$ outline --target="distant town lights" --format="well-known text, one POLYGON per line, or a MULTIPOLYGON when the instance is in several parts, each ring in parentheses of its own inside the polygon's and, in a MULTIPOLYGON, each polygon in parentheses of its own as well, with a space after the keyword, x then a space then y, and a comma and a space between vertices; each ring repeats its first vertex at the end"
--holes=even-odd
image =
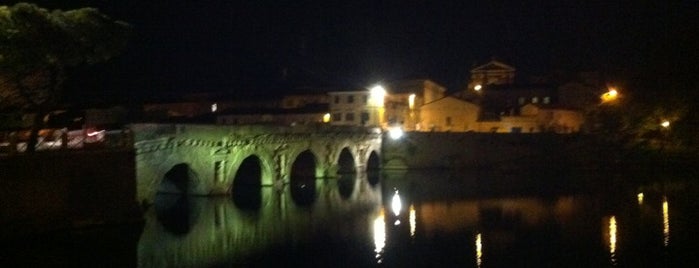
POLYGON ((661 126, 664 128, 669 128, 670 126, 670 122, 667 120, 663 120, 665 121, 661 122, 661 126))
POLYGON ((606 92, 600 96, 602 102, 609 102, 615 100, 619 97, 619 92, 615 89, 617 88, 610 87, 607 92, 606 92))
POLYGON ((474 90, 476 91, 480 91, 482 89, 482 85, 478 84, 474 86, 474 90))

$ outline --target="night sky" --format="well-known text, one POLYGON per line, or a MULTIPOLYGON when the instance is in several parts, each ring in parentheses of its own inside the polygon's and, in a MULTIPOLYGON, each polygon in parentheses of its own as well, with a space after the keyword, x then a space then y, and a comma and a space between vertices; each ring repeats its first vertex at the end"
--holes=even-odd
POLYGON ((469 68, 495 58, 515 66, 519 76, 542 74, 556 70, 573 71, 599 71, 606 76, 648 91, 671 82, 676 89, 696 88, 694 67, 697 59, 697 15, 699 10, 695 1, 658 1, 654 4, 614 4, 607 1, 499 1, 405 1, 401 4, 377 1, 312 2, 300 1, 244 1, 151 1, 135 0, 67 1, 33 1, 44 8, 65 10, 87 6, 96 7, 109 16, 131 23, 136 34, 124 54, 107 63, 75 70, 68 84, 68 92, 90 92, 83 95, 107 96, 111 99, 128 98, 132 100, 197 92, 224 92, 243 97, 263 97, 285 92, 294 92, 296 88, 330 86, 349 88, 366 87, 376 82, 416 78, 431 78, 453 91, 465 86, 469 68))

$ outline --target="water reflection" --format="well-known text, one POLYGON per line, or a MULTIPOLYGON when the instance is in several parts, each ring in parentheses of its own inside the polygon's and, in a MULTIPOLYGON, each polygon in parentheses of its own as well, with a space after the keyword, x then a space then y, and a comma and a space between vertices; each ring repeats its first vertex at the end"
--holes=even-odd
POLYGON ((481 233, 478 233, 476 236, 475 242, 476 252, 476 266, 480 268, 481 266, 482 268, 482 242, 481 233))
POLYGON ((237 207, 243 210, 257 210, 261 208, 262 204, 262 189, 261 185, 244 184, 241 184, 233 186, 231 195, 234 203, 237 207))
POLYGON ((356 182, 357 175, 354 173, 349 173, 345 174, 341 174, 339 178, 337 180, 338 187, 338 191, 340 195, 343 199, 347 199, 350 198, 354 190, 356 182))
POLYGON ((662 207, 663 215, 663 244, 666 248, 669 244, 670 238, 670 231, 669 210, 667 198, 668 197, 663 197, 662 207))
POLYGON ((311 206, 314 202, 316 198, 316 181, 315 177, 299 177, 292 179, 290 184, 291 196, 298 206, 308 207, 311 206))
POLYGON ((383 209, 381 209, 379 215, 374 219, 373 226, 373 231, 374 249, 376 262, 380 264, 383 262, 383 251, 385 246, 386 236, 386 229, 385 214, 383 209))
POLYGON ((398 191, 396 190, 393 195, 391 200, 391 207, 393 212, 395 216, 399 216, 402 208, 402 202, 399 195, 398 191))
POLYGON ((609 247, 610 259, 610 263, 614 266, 616 266, 617 262, 616 252, 617 246, 617 225, 616 218, 615 216, 611 216, 610 218, 609 216, 608 227, 609 247))
POLYGON ((409 208, 409 218, 410 230, 410 234, 411 238, 414 238, 415 237, 416 225, 416 212, 415 208, 413 204, 411 204, 409 208))
POLYGON ((156 195, 156 200, 154 207, 157 219, 163 226, 166 230, 174 235, 183 235, 189 232, 193 222, 197 221, 199 213, 199 207, 184 195, 162 194, 156 195))
MULTIPOLYGON (((319 250, 328 250, 335 242, 339 248, 354 244, 363 244, 371 241, 371 229, 374 216, 381 206, 381 189, 372 186, 364 179, 356 184, 356 193, 349 198, 342 197, 336 184, 321 183, 305 181, 305 187, 291 185, 280 192, 272 187, 262 187, 251 189, 251 193, 239 192, 237 198, 186 197, 177 195, 163 196, 157 199, 154 208, 145 213, 146 223, 138 245, 138 267, 193 267, 228 266, 264 266, 309 261, 304 259, 315 250, 307 250, 304 245, 320 245, 319 250), (291 193, 298 190, 305 191, 306 187, 313 188, 314 202, 299 202, 291 193), (278 257, 269 258, 276 247, 287 255, 273 255, 278 257), (255 210, 239 204, 254 204, 259 208, 255 210), (243 201, 242 197, 251 197, 254 201, 243 201), (288 253, 296 251, 300 254, 288 253), (367 230, 363 235, 361 230, 367 230)), ((361 255, 360 252, 348 250, 353 255, 361 255)))
MULTIPOLYGON (((296 266, 330 267, 346 265, 349 260, 355 267, 380 266, 400 267, 441 265, 456 267, 501 267, 524 266, 566 267, 572 264, 587 267, 620 266, 661 266, 665 264, 664 253, 672 257, 680 245, 689 220, 673 222, 673 244, 670 248, 669 196, 647 189, 643 191, 614 189, 611 197, 593 194, 523 195, 475 195, 473 190, 452 189, 455 176, 413 175, 391 178, 377 185, 370 184, 367 174, 360 173, 355 176, 341 177, 335 180, 317 179, 296 180, 280 191, 270 187, 261 187, 237 193, 238 198, 247 197, 248 201, 225 198, 162 199, 146 214, 147 224, 138 246, 138 258, 140 267, 235 266, 296 266)), ((673 199, 673 217, 682 217, 682 207, 676 204, 682 198, 673 199)), ((458 184, 468 186, 471 181, 458 184)))

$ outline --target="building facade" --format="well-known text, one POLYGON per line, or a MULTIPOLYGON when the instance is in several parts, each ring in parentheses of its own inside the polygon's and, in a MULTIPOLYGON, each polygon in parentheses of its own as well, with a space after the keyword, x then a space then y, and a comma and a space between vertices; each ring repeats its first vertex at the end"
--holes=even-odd
MULTIPOLYGON (((382 102, 380 103, 370 102, 371 94, 369 90, 358 90, 354 91, 337 91, 329 92, 329 106, 330 120, 331 124, 336 125, 374 126, 381 126, 383 122, 384 107, 382 102)), ((380 97, 383 101, 383 96, 380 97)))
POLYGON ((416 130, 423 131, 446 131, 459 132, 478 131, 478 116, 480 112, 480 107, 473 103, 451 96, 446 97, 433 101, 424 105, 420 108, 421 120, 416 130))
POLYGON ((468 85, 468 89, 477 90, 477 86, 514 84, 516 68, 496 60, 491 60, 490 62, 473 68, 470 72, 470 79, 468 85))

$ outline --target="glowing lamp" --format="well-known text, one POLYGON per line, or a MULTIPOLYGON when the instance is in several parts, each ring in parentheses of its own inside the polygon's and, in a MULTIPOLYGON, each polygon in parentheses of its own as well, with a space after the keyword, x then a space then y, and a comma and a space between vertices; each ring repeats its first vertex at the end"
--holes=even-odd
POLYGON ((415 94, 411 94, 408 99, 409 107, 410 109, 414 109, 416 95, 415 94))
POLYGON ((614 88, 610 88, 608 91, 601 95, 602 102, 609 102, 615 100, 619 97, 619 95, 618 91, 614 88))
POLYGON ((390 138, 394 140, 400 139, 403 135, 404 134, 403 130, 399 127, 394 127, 390 128, 388 133, 390 138))
POLYGON ((668 120, 664 120, 661 124, 662 127, 665 128, 669 128, 670 126, 670 122, 668 120))
POLYGON ((373 87, 370 90, 370 105, 379 107, 383 107, 384 103, 384 98, 386 94, 385 90, 382 86, 378 85, 373 87))

